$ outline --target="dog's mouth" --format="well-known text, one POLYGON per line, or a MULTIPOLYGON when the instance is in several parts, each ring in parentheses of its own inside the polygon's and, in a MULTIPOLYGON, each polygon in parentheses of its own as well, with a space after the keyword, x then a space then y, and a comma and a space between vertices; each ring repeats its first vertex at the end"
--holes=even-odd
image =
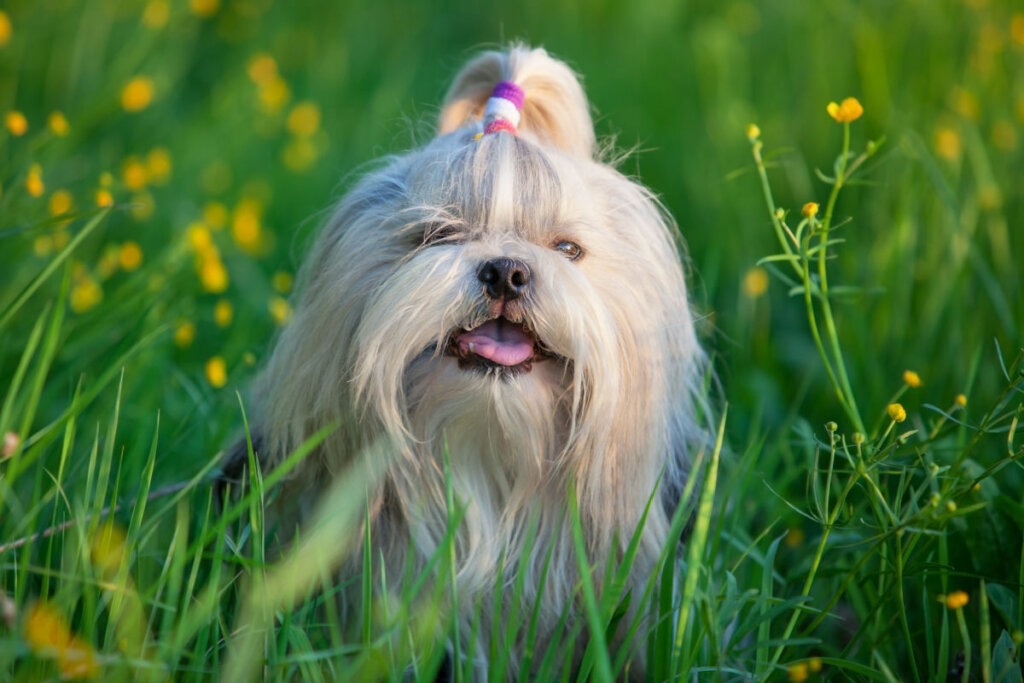
POLYGON ((532 371, 533 363, 553 357, 552 353, 547 349, 527 323, 518 323, 499 316, 470 329, 459 328, 450 333, 446 353, 457 358, 460 368, 490 371, 496 370, 503 374, 515 374, 532 371))

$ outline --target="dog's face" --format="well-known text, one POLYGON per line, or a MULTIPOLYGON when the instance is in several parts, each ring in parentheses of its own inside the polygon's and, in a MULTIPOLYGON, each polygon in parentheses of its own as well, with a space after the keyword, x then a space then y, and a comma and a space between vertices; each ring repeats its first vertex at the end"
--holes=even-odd
MULTIPOLYGON (((429 436, 409 425, 412 415, 425 409, 435 422, 441 414, 455 416, 489 404, 515 422, 514 430, 533 429, 552 439, 599 428, 589 417, 608 423, 608 413, 630 410, 619 403, 627 386, 661 386, 673 371, 669 358, 689 332, 689 315, 678 254, 656 204, 644 190, 608 167, 505 134, 489 135, 476 140, 472 130, 451 133, 360 186, 339 213, 338 230, 318 266, 354 283, 336 302, 356 324, 337 343, 348 346, 357 398, 373 406, 393 432, 410 431, 419 440, 429 436), (541 427, 562 418, 565 424, 541 427)), ((652 397, 632 392, 629 400, 644 403, 652 397)))

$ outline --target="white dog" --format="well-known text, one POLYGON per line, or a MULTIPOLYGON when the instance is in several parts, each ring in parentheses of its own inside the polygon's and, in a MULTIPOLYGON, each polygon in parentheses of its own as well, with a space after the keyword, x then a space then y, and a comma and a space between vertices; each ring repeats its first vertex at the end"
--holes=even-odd
MULTIPOLYGON (((619 556, 660 479, 659 500, 646 519, 632 580, 642 587, 663 548, 687 469, 688 453, 706 432, 698 423, 705 360, 696 338, 673 221, 650 191, 600 160, 586 97, 572 71, 541 49, 516 48, 479 55, 458 74, 445 99, 436 137, 423 147, 387 160, 344 197, 306 259, 294 313, 258 385, 258 453, 265 467, 279 462, 324 425, 340 419, 340 427, 306 460, 279 504, 300 511, 370 443, 387 442, 391 458, 370 503, 374 558, 383 558, 390 586, 409 561, 418 568, 438 549, 447 528, 445 449, 449 453, 452 488, 466 510, 457 538, 456 581, 466 620, 480 598, 488 610, 509 608, 491 605, 499 557, 510 572, 526 572, 526 610, 541 600, 538 640, 548 640, 564 610, 577 615, 577 564, 566 503, 573 480, 589 555, 594 560, 619 556), (533 553, 520 553, 531 515, 539 526, 533 553), (547 581, 539 585, 545 554, 553 546, 547 581)), ((359 573, 359 560, 341 571, 359 573)))

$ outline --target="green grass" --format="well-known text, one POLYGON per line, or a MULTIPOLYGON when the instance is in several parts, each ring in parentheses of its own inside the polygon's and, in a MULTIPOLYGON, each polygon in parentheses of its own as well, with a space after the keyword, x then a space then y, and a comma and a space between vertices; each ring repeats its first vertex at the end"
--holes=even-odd
MULTIPOLYGON (((473 3, 331 3, 222 0, 207 19, 175 0, 162 24, 158 2, 17 0, 3 4, 12 34, 0 48, 0 114, 22 112, 28 132, 0 131, 0 434, 15 434, 0 469, 0 678, 29 681, 96 669, 111 679, 299 678, 317 680, 431 679, 451 636, 453 530, 464 511, 451 495, 449 537, 426 572, 380 578, 389 589, 344 623, 336 609, 338 547, 317 534, 365 528, 359 478, 340 482, 322 508, 328 526, 304 536, 293 551, 273 561, 262 513, 265 496, 327 433, 321 433, 274 471, 254 472, 246 494, 222 513, 210 486, 214 455, 245 429, 246 390, 287 312, 289 281, 324 214, 366 163, 424 140, 449 77, 477 48, 517 37, 546 47, 583 73, 600 134, 641 149, 622 166, 657 191, 678 220, 688 247, 694 295, 720 383, 720 446, 696 456, 691 504, 677 513, 673 533, 694 520, 678 558, 670 549, 642 595, 623 592, 632 553, 609 562, 578 552, 580 619, 568 616, 562 641, 535 643, 536 613, 528 604, 502 622, 480 618, 458 627, 461 643, 492 642, 491 678, 503 681, 509 642, 521 635, 540 679, 620 678, 644 652, 649 679, 947 680, 1021 681, 1018 650, 1024 640, 1024 334, 1024 10, 1008 0, 798 3, 598 1, 556 4, 532 0, 495 11, 473 3), (138 75, 152 80, 153 100, 138 112, 124 111, 121 90, 138 75), (864 116, 846 127, 828 118, 825 105, 852 95, 864 105, 864 116), (55 109, 70 123, 63 137, 46 126, 55 109), (941 597, 965 590, 967 605, 951 610, 941 597), (752 121, 761 129, 755 159, 745 130, 752 121), (898 401, 907 420, 895 424, 885 409, 898 401), (316 103, 320 122, 301 117, 303 102, 316 103), (800 215, 809 200, 821 204, 814 220, 800 215), (922 377, 919 388, 903 384, 908 368, 922 377), (615 633, 625 633, 633 648, 615 648, 615 633), (97 210, 101 189, 116 203, 97 210)), ((524 591, 516 566, 501 568, 513 598, 524 591)), ((475 670, 459 665, 456 680, 473 680, 475 670)), ((366 577, 381 563, 364 551, 366 577)))

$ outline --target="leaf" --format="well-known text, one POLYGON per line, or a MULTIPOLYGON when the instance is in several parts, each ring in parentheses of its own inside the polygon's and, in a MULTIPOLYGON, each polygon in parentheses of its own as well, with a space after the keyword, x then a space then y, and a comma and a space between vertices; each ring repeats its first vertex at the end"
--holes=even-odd
POLYGON ((1004 629, 993 650, 992 657, 992 683, 1022 683, 1022 674, 1017 650, 1008 632, 1004 629))

